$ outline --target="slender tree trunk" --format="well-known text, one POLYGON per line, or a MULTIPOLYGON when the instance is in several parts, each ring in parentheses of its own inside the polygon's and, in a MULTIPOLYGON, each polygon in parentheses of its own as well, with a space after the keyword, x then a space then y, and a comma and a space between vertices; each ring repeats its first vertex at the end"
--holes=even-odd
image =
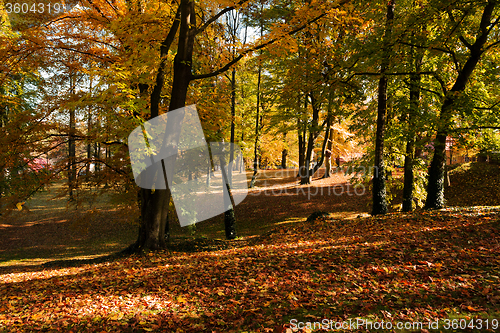
POLYGON ((206 186, 209 187, 211 183, 211 179, 212 169, 210 162, 207 168, 207 171, 206 186))
POLYGON ((444 193, 444 181, 446 156, 445 152, 446 144, 446 139, 452 127, 452 118, 454 109, 454 104, 457 100, 461 92, 465 90, 467 83, 482 55, 484 51, 488 36, 493 29, 490 27, 492 14, 498 1, 491 0, 486 5, 483 11, 478 35, 473 45, 468 45, 470 53, 468 58, 462 69, 459 72, 451 91, 447 92, 441 110, 439 121, 439 126, 436 137, 434 141, 434 153, 429 172, 429 177, 427 189, 427 196, 425 206, 426 209, 440 209, 445 206, 444 193))
POLYGON ((375 163, 373 179, 373 202, 372 215, 384 214, 388 211, 386 195, 385 173, 384 150, 384 139, 386 123, 387 101, 387 77, 385 74, 388 69, 390 58, 390 48, 394 15, 395 0, 390 0, 387 6, 386 25, 383 44, 383 56, 381 66, 381 76, 379 80, 378 93, 377 126, 375 145, 375 163))
POLYGON ((231 240, 237 238, 236 231, 236 221, 234 211, 235 206, 230 184, 231 184, 228 175, 228 166, 226 165, 224 148, 223 146, 219 159, 221 167, 221 173, 223 182, 223 186, 225 186, 229 197, 224 196, 224 210, 225 208, 224 218, 225 234, 227 239, 231 240))
MULTIPOLYGON (((305 171, 305 164, 306 144, 305 146, 307 131, 307 126, 305 120, 304 122, 300 114, 297 120, 298 143, 299 165, 299 171, 297 177, 301 177, 305 171)), ((300 111, 301 105, 300 95, 299 94, 298 107, 300 111)), ((307 112, 307 97, 306 100, 305 105, 305 109, 307 112)))
POLYGON ((256 112, 255 125, 255 133, 254 150, 253 173, 250 185, 251 189, 255 186, 256 178, 258 172, 259 160, 259 143, 260 115, 260 111, 261 77, 262 67, 259 63, 258 73, 257 92, 256 112))
POLYGON ((227 179, 223 179, 230 197, 230 202, 225 202, 225 206, 224 221, 226 238, 230 240, 236 238, 236 222, 234 208, 235 210, 234 199, 233 201, 230 185, 232 182, 232 177, 234 161, 235 126, 236 100, 236 71, 233 67, 231 78, 231 113, 230 154, 230 159, 229 164, 226 168, 226 164, 224 156, 221 156, 220 162, 221 164, 221 170, 223 177, 227 177, 227 179))
POLYGON ((282 151, 281 168, 283 169, 287 169, 287 159, 288 151, 287 149, 283 149, 282 151))
POLYGON ((101 168, 100 158, 100 154, 101 148, 100 143, 94 143, 94 150, 95 168, 95 172, 98 173, 100 172, 101 168))
MULTIPOLYGON (((68 162, 68 178, 69 198, 70 202, 74 200, 74 192, 76 180, 76 159, 75 161, 76 154, 76 150, 75 131, 76 127, 75 110, 74 108, 70 108, 69 113, 70 116, 69 120, 69 124, 68 143, 69 147, 68 162)), ((72 74, 70 74, 70 80, 71 90, 74 95, 74 78, 72 74)))
POLYGON ((231 147, 230 156, 231 166, 228 170, 228 179, 231 184, 232 179, 232 175, 234 162, 234 154, 235 132, 235 125, 236 103, 236 70, 234 67, 231 74, 231 130, 230 137, 231 147))
MULTIPOLYGON (((255 125, 255 135, 254 150, 253 173, 250 185, 251 189, 255 186, 256 178, 258 172, 259 162, 259 155, 258 157, 259 149, 258 145, 259 143, 260 115, 261 99, 261 91, 262 69, 262 64, 259 58, 258 76, 257 89, 256 114, 255 125)), ((263 5, 261 2, 260 9, 260 16, 259 20, 260 30, 260 37, 263 38, 263 28, 264 30, 263 21, 263 16, 262 18, 263 10, 263 5)))
POLYGON ((322 146, 321 157, 321 158, 311 171, 311 176, 315 174, 323 164, 325 160, 327 154, 326 149, 328 141, 329 143, 330 136, 329 138, 330 133, 331 121, 330 116, 327 120, 327 126, 326 124, 325 134, 322 146))
MULTIPOLYGON (((90 135, 92 124, 92 109, 90 105, 88 107, 87 129, 87 154, 86 173, 86 177, 89 177, 90 169, 90 163, 92 156, 92 144, 90 139, 90 135)), ((90 77, 89 93, 91 94, 92 92, 92 81, 90 77)))
MULTIPOLYGON (((2 199, 4 195, 6 176, 6 165, 4 164, 0 164, 0 216, 2 215, 1 210, 3 206, 2 203, 2 199)), ((6 107, 4 106, 0 106, 0 129, 2 129, 5 125, 6 127, 7 120, 7 116, 6 107)), ((4 95, 4 88, 0 86, 0 93, 4 95)))
POLYGON ((310 93, 311 100, 311 104, 313 111, 313 115, 311 125, 309 129, 309 134, 304 166, 305 172, 302 173, 301 176, 300 184, 311 184, 311 178, 314 173, 316 169, 312 170, 310 166, 312 156, 315 142, 319 134, 319 108, 314 97, 313 93, 310 93))
POLYGON ((327 178, 331 177, 331 171, 332 167, 331 163, 333 144, 333 139, 332 141, 333 135, 333 127, 332 129, 330 125, 329 131, 327 147, 325 154, 325 173, 323 177, 323 178, 327 178))

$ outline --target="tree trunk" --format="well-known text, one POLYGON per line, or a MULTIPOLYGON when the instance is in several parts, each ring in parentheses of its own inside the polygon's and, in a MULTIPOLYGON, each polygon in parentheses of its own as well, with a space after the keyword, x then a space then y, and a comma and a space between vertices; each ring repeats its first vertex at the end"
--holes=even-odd
MULTIPOLYGON (((92 145, 90 137, 91 127, 92 129, 92 108, 89 104, 88 109, 87 130, 87 156, 86 171, 86 175, 87 179, 88 179, 90 172, 90 162, 92 158, 92 145)), ((90 80, 89 87, 89 93, 92 94, 92 82, 91 78, 88 79, 90 80)))
POLYGON ((315 174, 323 164, 325 160, 327 154, 326 149, 328 143, 330 139, 331 125, 331 115, 329 115, 327 119, 327 122, 325 132, 324 140, 322 145, 321 158, 315 166, 311 172, 311 176, 315 174))
POLYGON ((234 161, 235 126, 236 100, 236 69, 233 67, 231 75, 231 113, 230 154, 230 161, 228 166, 226 168, 226 162, 224 157, 222 154, 220 159, 221 167, 221 171, 223 178, 223 182, 224 182, 230 198, 229 202, 225 199, 224 206, 225 210, 224 217, 224 222, 226 239, 231 240, 236 238, 236 221, 234 211, 235 206, 231 191, 230 184, 232 184, 232 177, 234 161))
MULTIPOLYGON (((162 46, 161 52, 162 58, 166 56, 177 30, 176 24, 179 24, 179 32, 177 53, 174 59, 173 79, 169 112, 185 106, 188 88, 192 75, 192 58, 196 23, 194 0, 181 0, 178 12, 179 21, 175 21, 168 35, 162 46)), ((165 248, 169 241, 165 236, 169 236, 169 227, 167 223, 169 219, 168 211, 172 193, 167 189, 155 190, 141 189, 142 207, 141 212, 142 219, 138 238, 132 250, 137 253, 146 250, 154 250, 165 248)), ((160 65, 155 86, 151 95, 151 118, 158 116, 160 96, 164 82, 165 66, 160 65)), ((179 142, 178 132, 174 128, 175 124, 180 123, 182 119, 168 119, 165 140, 169 145, 168 149, 175 153, 179 142)), ((175 157, 162 162, 165 176, 165 170, 174 170, 175 157)))
POLYGON ((223 146, 220 156, 221 173, 223 180, 223 186, 225 186, 228 193, 228 200, 224 195, 224 207, 225 211, 224 216, 224 222, 226 239, 231 240, 237 238, 236 231, 236 221, 234 211, 235 206, 230 185, 231 183, 228 177, 228 168, 226 164, 225 157, 224 147, 223 146))
POLYGON ((444 181, 446 156, 445 152, 446 144, 446 138, 452 127, 452 118, 454 109, 454 104, 459 96, 458 92, 464 92, 468 81, 485 49, 488 36, 493 29, 489 29, 493 11, 497 3, 496 1, 489 1, 483 11, 480 26, 480 31, 473 45, 466 46, 470 49, 470 54, 462 69, 459 71, 458 76, 451 90, 447 93, 441 109, 439 126, 434 144, 434 152, 433 159, 430 166, 425 209, 440 209, 445 206, 444 193, 444 181))
MULTIPOLYGON (((1 211, 3 207, 2 201, 4 189, 6 188, 5 184, 6 176, 6 165, 4 164, 0 166, 0 216, 2 215, 1 211)), ((0 131, 7 123, 7 116, 6 107, 1 105, 0 110, 0 131)), ((1 85, 0 88, 0 94, 4 95, 4 89, 1 85)))
POLYGON ((388 68, 390 59, 390 47, 394 14, 395 0, 390 0, 387 6, 386 26, 383 44, 383 56, 381 66, 381 76, 379 80, 378 94, 377 127, 375 143, 375 163, 373 179, 373 202, 372 215, 384 214, 387 213, 387 204, 385 178, 384 147, 384 138, 386 121, 387 103, 387 77, 385 74, 388 68))
POLYGON ((325 155, 325 173, 323 177, 323 178, 327 178, 331 177, 331 171, 332 167, 331 162, 332 153, 333 145, 333 139, 332 141, 333 135, 333 127, 332 129, 330 125, 328 139, 328 141, 326 150, 325 155))
MULTIPOLYGON (((68 160, 68 180, 69 198, 70 202, 74 200, 74 192, 76 180, 76 148, 75 131, 76 127, 75 110, 74 108, 70 108, 69 113, 70 113, 69 124, 69 128, 68 143, 69 147, 68 160)), ((71 90, 74 94, 74 86, 73 77, 70 73, 70 80, 71 90)))
MULTIPOLYGON (((300 185, 306 184, 310 184, 312 175, 313 175, 313 171, 310 166, 312 154, 313 153, 314 143, 319 134, 318 126, 319 118, 319 108, 314 97, 313 93, 310 93, 311 100, 311 104, 313 111, 313 115, 311 125, 309 129, 309 134, 307 146, 306 154, 304 162, 304 168, 301 173, 300 178, 300 185)), ((307 95, 306 98, 307 101, 307 95)))
POLYGON ((419 73, 421 65, 422 57, 421 53, 415 56, 415 51, 413 47, 410 53, 414 66, 415 73, 410 76, 410 96, 408 118, 408 134, 406 148, 404 167, 404 182, 403 195, 402 212, 409 212, 413 210, 414 193, 414 174, 415 144, 416 134, 415 125, 415 121, 419 107, 421 78, 419 73))
POLYGON ((288 153, 287 149, 283 149, 282 151, 281 168, 283 169, 287 169, 287 157, 288 153))
MULTIPOLYGON (((305 158, 306 148, 305 144, 306 134, 306 125, 299 116, 297 121, 298 143, 299 166, 299 171, 297 177, 301 177, 302 175, 305 171, 305 158)), ((300 108, 300 103, 299 106, 300 108)))
POLYGON ((258 71, 257 94, 256 110, 255 127, 255 133, 254 150, 253 173, 250 185, 250 188, 253 188, 255 186, 256 178, 258 171, 258 164, 259 159, 258 152, 259 148, 258 146, 259 140, 260 118, 260 97, 261 77, 262 67, 259 63, 258 71))
POLYGON ((231 127, 230 140, 231 144, 230 159, 232 162, 227 170, 229 183, 231 184, 232 180, 233 167, 234 163, 234 154, 235 132, 235 124, 236 102, 236 70, 237 69, 233 68, 231 78, 231 127))

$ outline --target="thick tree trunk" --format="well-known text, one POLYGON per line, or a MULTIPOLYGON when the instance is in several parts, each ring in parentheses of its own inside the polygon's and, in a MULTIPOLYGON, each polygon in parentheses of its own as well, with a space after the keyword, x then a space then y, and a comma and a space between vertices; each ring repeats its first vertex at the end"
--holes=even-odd
MULTIPOLYGON (((185 106, 188 88, 192 75, 191 67, 196 24, 194 2, 193 0, 182 0, 177 15, 180 19, 174 23, 166 39, 162 44, 161 55, 165 57, 177 31, 177 23, 180 27, 177 53, 174 59, 173 71, 174 71, 169 111, 175 110, 185 106)), ((133 248, 133 252, 139 252, 164 248, 169 241, 165 236, 169 236, 169 227, 167 223, 169 219, 168 212, 171 195, 168 189, 153 190, 141 189, 142 203, 141 215, 142 219, 138 238, 133 248)), ((151 118, 158 116, 160 96, 164 82, 165 66, 162 61, 157 77, 156 84, 151 96, 151 118)), ((178 131, 174 130, 174 124, 179 123, 182 119, 168 119, 164 141, 169 143, 168 149, 176 153, 179 139, 177 135, 178 131)), ((164 170, 172 170, 176 159, 172 158, 162 162, 164 170)))
POLYGON ((490 24, 493 12, 497 3, 496 1, 489 1, 483 10, 479 32, 474 44, 466 46, 470 49, 470 54, 462 69, 459 71, 458 76, 451 90, 447 93, 441 109, 439 126, 434 144, 434 152, 433 159, 430 166, 425 209, 440 209, 445 206, 444 193, 444 187, 445 165, 446 158, 445 154, 446 138, 452 127, 451 122, 454 108, 453 105, 459 96, 458 92, 464 91, 468 81, 485 49, 486 42, 491 31, 490 24))
POLYGON ((395 0, 390 0, 387 6, 386 27, 384 38, 383 55, 381 66, 381 76, 379 80, 378 94, 377 127, 375 143, 375 163, 373 179, 373 200, 372 215, 384 214, 387 213, 387 204, 385 178, 384 147, 384 139, 386 122, 387 100, 387 77, 385 74, 389 66, 390 54, 389 46, 390 47, 394 14, 395 0))

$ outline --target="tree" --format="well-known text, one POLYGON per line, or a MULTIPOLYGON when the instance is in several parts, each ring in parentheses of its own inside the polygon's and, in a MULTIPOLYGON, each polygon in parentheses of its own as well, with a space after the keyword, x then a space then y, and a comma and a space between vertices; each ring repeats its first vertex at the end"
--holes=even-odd
MULTIPOLYGON (((458 71, 456 78, 449 92, 444 84, 445 97, 443 102, 441 108, 437 133, 434 142, 434 153, 429 172, 429 178, 425 208, 430 209, 436 209, 443 208, 445 204, 444 197, 444 189, 445 157, 446 138, 453 127, 452 122, 455 111, 463 101, 464 92, 468 82, 483 54, 497 45, 500 41, 494 41, 488 45, 487 42, 493 30, 497 25, 500 18, 494 18, 497 2, 492 0, 485 4, 481 14, 478 30, 474 42, 469 42, 467 37, 460 35, 459 38, 463 45, 463 48, 467 49, 469 54, 466 58, 465 63, 461 66, 456 63, 458 71)), ((452 22, 459 24, 454 17, 452 11, 447 12, 452 22)))
POLYGON ((381 75, 379 80, 378 93, 377 124, 377 131, 375 141, 375 158, 373 180, 373 200, 372 215, 384 214, 387 213, 387 205, 385 179, 384 148, 384 140, 386 116, 387 96, 387 77, 386 73, 389 67, 390 55, 390 49, 392 42, 392 28, 393 30, 395 0, 390 0, 387 6, 386 25, 383 42, 383 52, 380 73, 381 75))
MULTIPOLYGON (((197 27, 196 18, 195 2, 191 0, 181 0, 177 12, 176 17, 167 37, 162 44, 161 51, 162 60, 166 57, 179 27, 177 50, 173 64, 173 79, 170 97, 169 110, 175 110, 185 106, 189 83, 194 80, 202 79, 216 76, 223 73, 247 54, 265 47, 275 41, 275 38, 249 49, 245 50, 225 65, 210 73, 194 75, 192 71, 194 43, 197 36, 224 14, 234 9, 234 7, 227 7, 221 10, 215 15, 206 20, 201 26, 197 27)), ((141 200, 143 217, 138 239, 134 246, 134 251, 151 250, 165 247, 164 233, 168 213, 167 204, 170 200, 170 190, 143 190, 141 200)), ((165 72, 161 64, 157 76, 156 83, 151 94, 151 117, 157 117, 159 95, 163 87, 165 72)), ((178 140, 171 126, 183 119, 175 119, 167 123, 165 140, 168 144, 167 148, 176 153, 178 140)), ((307 22, 286 32, 289 35, 302 29, 312 22, 319 20, 325 14, 320 14, 307 22)), ((174 159, 170 159, 164 164, 164 169, 173 170, 174 159)), ((240 5, 247 1, 240 1, 240 5)))

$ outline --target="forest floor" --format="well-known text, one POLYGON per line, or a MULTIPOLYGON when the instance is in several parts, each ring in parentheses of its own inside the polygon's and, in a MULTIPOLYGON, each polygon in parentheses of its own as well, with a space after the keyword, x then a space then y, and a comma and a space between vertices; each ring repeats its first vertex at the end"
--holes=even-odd
POLYGON ((455 167, 450 173, 451 187, 446 189, 448 204, 454 207, 439 211, 417 211, 411 214, 394 212, 381 217, 369 217, 370 190, 362 195, 360 187, 355 191, 344 174, 337 173, 328 179, 318 179, 308 186, 297 186, 296 170, 263 172, 256 186, 236 209, 238 240, 230 242, 223 240, 223 222, 221 217, 197 224, 193 236, 184 229, 172 227, 174 238, 171 251, 121 258, 104 258, 134 242, 137 231, 135 209, 103 203, 76 210, 66 206, 64 198, 50 200, 56 194, 43 192, 25 205, 29 208, 0 219, 0 332, 56 331, 91 332, 139 332, 160 330, 170 332, 288 332, 325 331, 333 325, 349 324, 345 331, 373 331, 381 325, 414 324, 408 332, 444 331, 473 332, 486 328, 493 332, 500 329, 500 175, 498 166, 482 164, 467 164, 455 167), (328 211, 330 215, 311 221, 305 219, 315 211, 328 211), (317 326, 315 330, 295 330, 308 324, 317 326), (279 173, 282 177, 267 177, 279 173))

